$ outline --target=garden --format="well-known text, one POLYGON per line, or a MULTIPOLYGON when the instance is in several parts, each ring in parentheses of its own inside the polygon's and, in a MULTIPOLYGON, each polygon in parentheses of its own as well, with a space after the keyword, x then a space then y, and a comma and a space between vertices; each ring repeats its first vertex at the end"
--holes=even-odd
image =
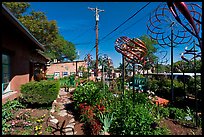
MULTIPOLYGON (((53 100, 56 100, 60 89, 64 89, 68 94, 69 88, 74 88, 72 95, 73 104, 72 108, 78 118, 78 122, 81 126, 81 129, 74 129, 80 131, 82 135, 169 135, 176 134, 201 135, 201 116, 198 117, 198 125, 195 129, 195 110, 193 110, 193 106, 188 106, 189 103, 185 103, 186 100, 182 98, 183 93, 178 93, 178 98, 176 98, 175 104, 159 105, 154 102, 153 99, 156 95, 162 97, 169 99, 170 88, 169 79, 165 78, 158 80, 151 78, 148 79, 145 86, 144 91, 133 92, 131 88, 126 88, 124 94, 122 92, 119 87, 121 87, 121 77, 118 78, 116 84, 118 88, 111 89, 111 87, 101 81, 96 82, 83 79, 73 80, 74 76, 69 76, 71 77, 62 78, 58 80, 42 80, 38 82, 30 82, 21 86, 22 93, 20 97, 12 101, 7 101, 2 107, 2 133, 6 135, 10 134, 13 135, 52 135, 54 128, 49 124, 49 119, 51 112, 53 100), (174 105, 176 104, 181 104, 182 101, 184 105, 174 105), (181 131, 173 131, 177 129, 181 131), (76 87, 76 82, 78 83, 76 87)), ((175 91, 182 89, 183 86, 181 81, 176 80, 174 81, 175 87, 175 91)), ((192 91, 191 83, 188 85, 188 91, 192 91)), ((144 76, 140 75, 139 77, 145 78, 144 76)), ((191 78, 188 82, 192 82, 191 78)), ((138 77, 138 75, 134 76, 138 77)))
MULTIPOLYGON (((191 12, 196 13, 192 16, 188 15, 183 16, 189 21, 189 25, 181 22, 179 16, 174 14, 176 7, 181 11, 188 11, 182 3, 178 2, 175 8, 173 1, 166 4, 161 4, 155 11, 149 19, 148 29, 150 37, 144 35, 139 38, 131 38, 124 36, 117 38, 114 44, 116 51, 122 55, 122 62, 118 68, 120 74, 117 78, 112 72, 114 69, 112 60, 105 54, 96 61, 91 60, 90 54, 84 59, 87 64, 87 68, 79 67, 79 71, 83 73, 83 76, 79 77, 77 70, 75 74, 58 79, 50 78, 46 80, 32 81, 21 86, 20 91, 20 95, 17 99, 10 101, 9 99, 2 107, 2 134, 5 135, 202 135, 202 99, 203 94, 201 88, 202 75, 196 75, 201 73, 201 60, 197 59, 202 57, 200 51, 196 50, 196 46, 201 49, 201 38, 195 28, 202 24, 196 18, 196 14, 201 15, 192 9, 191 12), (181 55, 182 61, 177 62, 173 61, 173 48, 176 47, 172 44, 186 44, 192 48, 186 47, 184 52, 181 55), (167 64, 168 60, 164 61, 167 55, 166 51, 157 52, 157 48, 153 45, 160 45, 163 51, 164 46, 170 47, 171 65, 167 64), (166 12, 176 18, 176 22, 166 19, 166 12), (94 80, 90 80, 90 71, 94 72, 94 80), (190 43, 194 36, 197 40, 197 43, 190 43), (192 29, 191 36, 187 36, 186 33, 192 29), (179 29, 174 28, 176 23, 179 23, 179 29), (160 54, 166 53, 165 55, 155 56, 156 52, 160 54), (188 60, 185 56, 194 56, 188 60), (178 71, 180 77, 175 78, 178 71), (165 24, 172 24, 166 28, 165 24), (194 75, 184 74, 188 72, 194 75), (101 75, 99 80, 98 71, 101 75), (189 27, 190 23, 194 27, 189 27), (167 29, 172 30, 167 33, 167 29), (101 69, 97 70, 100 65, 101 69), (160 14, 160 11, 165 14, 160 14), (165 31, 161 30, 165 28, 165 31)), ((188 7, 195 7, 194 3, 188 7)))

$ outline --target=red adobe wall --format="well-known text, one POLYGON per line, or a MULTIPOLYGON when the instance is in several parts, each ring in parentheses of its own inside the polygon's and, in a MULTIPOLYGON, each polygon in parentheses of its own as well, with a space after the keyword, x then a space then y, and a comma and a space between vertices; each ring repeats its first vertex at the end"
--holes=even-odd
MULTIPOLYGON (((65 63, 61 63, 51 64, 48 68, 47 66, 47 70, 46 74, 54 74, 54 72, 60 72, 60 77, 62 77, 62 72, 68 72, 68 75, 70 75, 70 72, 75 72, 76 74, 76 62, 69 62, 65 63)), ((87 66, 85 62, 77 62, 77 68, 79 72, 79 67, 82 66, 86 68, 87 68, 87 66)))
POLYGON ((2 22, 1 26, 3 26, 2 29, 3 34, 2 37, 2 53, 7 54, 10 56, 10 75, 11 73, 10 79, 11 85, 10 89, 14 91, 20 91, 20 87, 21 85, 26 83, 29 82, 30 64, 30 62, 44 61, 46 64, 46 61, 41 59, 43 58, 38 54, 34 47, 33 42, 29 39, 21 32, 14 27, 14 25, 13 25, 5 19, 3 19, 2 22))

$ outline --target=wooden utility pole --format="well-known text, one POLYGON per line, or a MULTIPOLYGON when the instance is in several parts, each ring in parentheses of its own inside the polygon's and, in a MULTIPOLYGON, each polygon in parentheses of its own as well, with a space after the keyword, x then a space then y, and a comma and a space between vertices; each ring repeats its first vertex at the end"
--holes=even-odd
POLYGON ((88 9, 94 11, 95 13, 96 27, 95 26, 96 34, 96 41, 95 45, 96 49, 96 78, 98 75, 98 28, 99 16, 99 12, 104 12, 104 10, 101 10, 96 7, 97 8, 89 8, 88 6, 88 9))

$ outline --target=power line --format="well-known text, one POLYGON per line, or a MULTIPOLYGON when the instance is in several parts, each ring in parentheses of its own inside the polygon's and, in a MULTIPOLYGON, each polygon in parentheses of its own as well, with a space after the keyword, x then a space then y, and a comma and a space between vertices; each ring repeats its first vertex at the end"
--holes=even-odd
POLYGON ((134 17, 135 16, 148 5, 152 2, 149 2, 145 5, 135 13, 125 21, 117 27, 112 31, 102 38, 100 41, 104 40, 104 39, 118 29, 128 21, 134 17))
MULTIPOLYGON (((146 14, 136 21, 130 25, 128 26, 124 29, 118 33, 114 35, 110 38, 106 40, 107 41, 111 40, 112 39, 116 36, 129 29, 141 21, 143 20, 141 19, 143 19, 153 12, 155 9, 146 14)), ((105 41, 102 42, 103 44, 105 41)))
MULTIPOLYGON (((151 3, 152 2, 148 2, 147 4, 142 7, 142 8, 137 11, 130 17, 117 27, 112 31, 105 36, 101 39, 100 38, 100 42, 106 38, 107 37, 118 29, 128 21, 138 14, 138 13, 151 3)), ((89 53, 91 53, 96 46, 96 44, 90 51, 89 53)))

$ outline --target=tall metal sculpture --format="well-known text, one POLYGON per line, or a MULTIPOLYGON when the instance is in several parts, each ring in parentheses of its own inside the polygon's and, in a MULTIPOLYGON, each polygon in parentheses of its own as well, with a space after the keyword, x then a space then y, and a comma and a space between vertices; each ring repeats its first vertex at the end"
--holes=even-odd
POLYGON ((158 58, 156 62, 157 68, 156 66, 157 70, 156 72, 158 76, 158 65, 161 64, 167 64, 168 60, 166 57, 167 57, 167 51, 160 50, 162 51, 158 51, 157 53, 159 57, 158 58))
POLYGON ((84 59, 87 63, 88 73, 88 80, 89 82, 89 77, 90 65, 92 60, 92 56, 89 54, 87 54, 84 59))
MULTIPOLYGON (((128 38, 128 37, 123 36, 116 39, 115 43, 115 47, 116 51, 122 54, 124 59, 125 57, 127 62, 128 60, 133 66, 133 101, 134 103, 135 93, 135 82, 134 78, 135 74, 135 65, 136 63, 139 64, 143 61, 144 61, 145 57, 147 53, 147 49, 145 43, 141 41, 141 40, 137 38, 133 39, 128 38)), ((124 93, 124 68, 123 70, 123 95, 124 93)))
MULTIPOLYGON (((204 51, 203 50, 201 32, 200 34, 201 29, 202 17, 202 7, 197 4, 189 3, 191 4, 185 4, 185 2, 173 2, 172 0, 168 0, 170 1, 167 1, 168 6, 172 14, 179 23, 191 34, 196 38, 199 44, 196 44, 194 40, 193 43, 193 45, 189 50, 187 46, 185 49, 185 53, 184 51, 181 55, 181 58, 189 63, 190 63, 190 61, 194 59, 194 70, 195 82, 194 86, 195 90, 196 110, 196 127, 198 124, 197 114, 198 108, 197 98, 196 81, 196 71, 195 73, 196 58, 200 57, 202 63, 203 58, 202 56, 204 51), (189 26, 188 24, 189 27, 186 26, 180 18, 182 16, 184 17, 186 22, 188 22, 189 26), (189 59, 188 59, 183 55, 192 55, 194 56, 189 59), (196 46, 200 48, 201 52, 198 51, 200 50, 196 50, 196 46), (179 16, 177 11, 178 11, 183 15, 179 16)), ((204 80, 203 76, 203 72, 201 70, 201 85, 204 80)), ((203 63, 201 68, 203 69, 203 63)))
MULTIPOLYGON (((174 99, 173 80, 173 48, 177 45, 181 44, 185 44, 189 43, 192 39, 192 35, 188 33, 188 31, 179 24, 175 19, 171 12, 166 3, 162 3, 162 4, 158 6, 152 15, 151 15, 147 25, 148 31, 149 36, 153 39, 157 41, 160 46, 163 47, 167 46, 170 47, 171 51, 171 93, 172 99, 171 97, 172 103, 174 103, 174 99)), ((190 25, 186 22, 184 22, 184 25, 186 26, 190 25)), ((182 19, 179 20, 183 20, 183 17, 182 19)))

